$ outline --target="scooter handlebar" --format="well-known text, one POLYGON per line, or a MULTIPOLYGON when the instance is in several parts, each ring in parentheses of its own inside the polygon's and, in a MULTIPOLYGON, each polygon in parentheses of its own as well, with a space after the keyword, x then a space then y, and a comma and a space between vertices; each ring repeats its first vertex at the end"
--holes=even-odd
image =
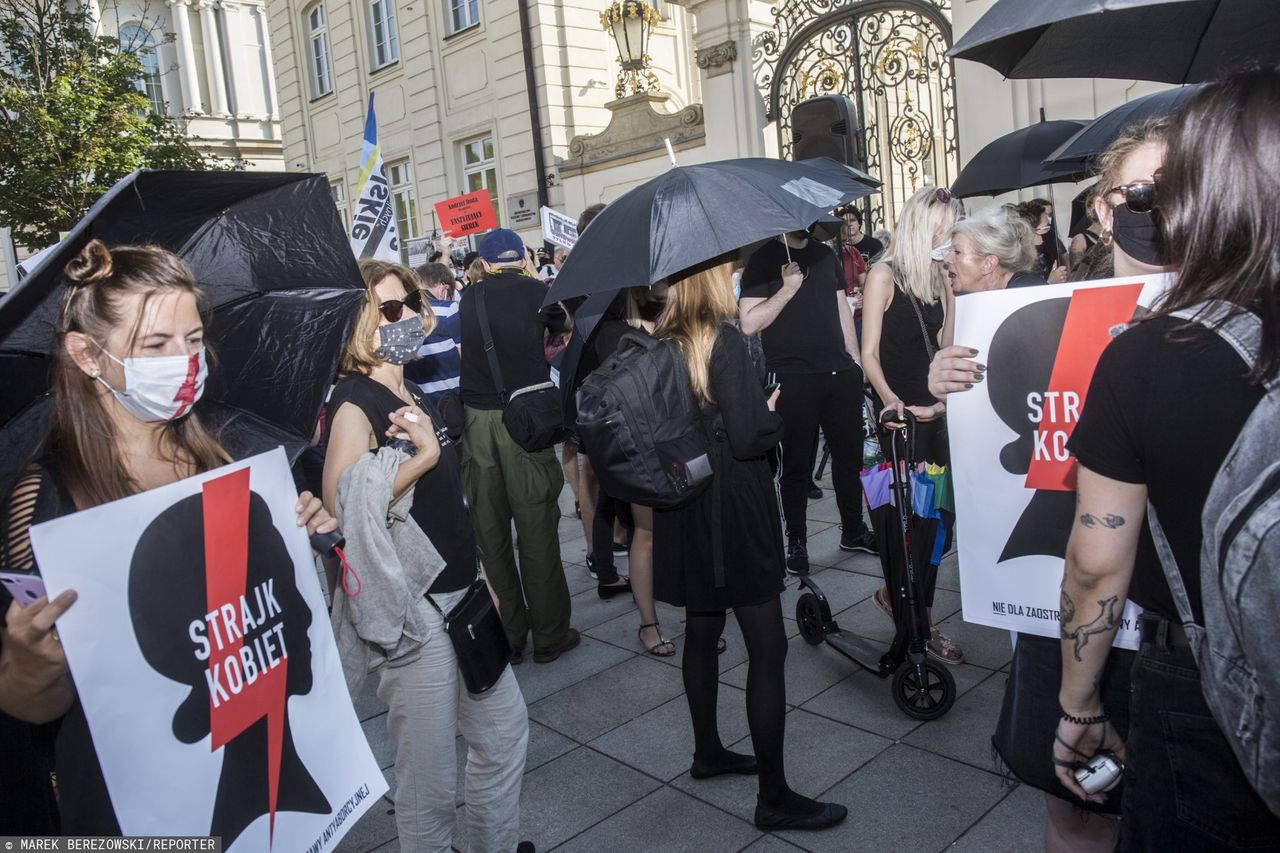
POLYGON ((887 408, 883 410, 880 416, 880 421, 882 425, 892 427, 905 425, 914 428, 916 422, 916 418, 910 410, 904 407, 901 416, 895 409, 887 408))

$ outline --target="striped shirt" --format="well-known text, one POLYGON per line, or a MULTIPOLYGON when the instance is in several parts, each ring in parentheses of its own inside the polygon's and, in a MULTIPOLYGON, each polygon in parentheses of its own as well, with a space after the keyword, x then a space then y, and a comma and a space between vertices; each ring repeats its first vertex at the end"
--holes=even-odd
POLYGON ((450 300, 440 300, 429 297, 428 301, 437 320, 437 324, 431 335, 427 336, 419 351, 419 357, 405 365, 405 377, 416 384, 432 401, 437 400, 448 391, 459 387, 461 366, 458 346, 460 342, 458 303, 450 300))

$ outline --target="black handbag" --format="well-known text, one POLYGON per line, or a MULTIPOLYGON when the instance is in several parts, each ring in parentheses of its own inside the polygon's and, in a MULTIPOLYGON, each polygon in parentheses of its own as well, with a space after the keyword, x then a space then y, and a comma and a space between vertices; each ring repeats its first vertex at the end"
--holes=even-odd
POLYGON ((483 694, 495 685, 509 664, 512 650, 501 620, 483 577, 477 577, 454 607, 446 615, 428 594, 424 596, 443 618, 445 630, 453 645, 466 689, 473 695, 483 694))
POLYGON ((503 408, 503 423, 513 440, 526 451, 533 452, 549 448, 564 438, 567 433, 564 426, 561 396, 558 388, 550 381, 522 387, 508 394, 501 372, 493 341, 487 313, 483 283, 476 285, 477 313, 483 337, 484 347, 494 382, 499 391, 503 408))

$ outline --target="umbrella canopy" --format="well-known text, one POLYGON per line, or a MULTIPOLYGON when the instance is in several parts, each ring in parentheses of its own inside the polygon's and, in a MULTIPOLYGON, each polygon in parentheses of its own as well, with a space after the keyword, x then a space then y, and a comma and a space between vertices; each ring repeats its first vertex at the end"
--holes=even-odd
POLYGON ((1273 62, 1280 58, 1280 4, 1272 0, 1000 0, 948 51, 948 56, 984 63, 1010 78, 1097 77, 1183 83, 1212 80, 1224 71, 1249 60, 1273 62))
POLYGON ((996 195, 1029 187, 1058 182, 1073 182, 1083 177, 1083 167, 1075 164, 1047 168, 1042 162, 1047 155, 1086 126, 1088 122, 1077 120, 1044 121, 999 137, 984 147, 965 165, 951 188, 952 194, 961 198, 980 195, 996 195))
POLYGON ((138 171, 124 178, 102 197, 61 243, 47 253, 0 303, 0 478, 14 472, 44 435, 50 406, 48 391, 58 312, 66 289, 62 268, 94 237, 110 246, 155 243, 185 259, 210 300, 213 316, 206 335, 211 353, 209 380, 197 410, 214 427, 227 450, 237 457, 283 444, 293 458, 307 445, 363 294, 364 286, 323 175, 272 173, 138 171))
POLYGON ((1200 90, 1201 84, 1158 92, 1139 98, 1116 107, 1091 122, 1067 139, 1042 161, 1046 169, 1087 168, 1111 143, 1128 129, 1150 119, 1171 115, 1200 90))
POLYGON ((748 158, 674 168, 630 191, 606 207, 579 238, 552 286, 545 304, 607 290, 650 285, 670 275, 750 243, 788 231, 805 230, 835 208, 875 192, 880 183, 866 174, 825 157, 796 162, 763 158, 748 158))

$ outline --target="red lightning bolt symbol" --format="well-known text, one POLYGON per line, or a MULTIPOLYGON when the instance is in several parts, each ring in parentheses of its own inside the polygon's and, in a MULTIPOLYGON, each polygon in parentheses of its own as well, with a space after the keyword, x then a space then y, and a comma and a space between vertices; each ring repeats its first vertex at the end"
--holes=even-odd
POLYGON ((189 356, 188 373, 172 401, 178 403, 180 407, 173 417, 180 417, 186 413, 195 402, 197 378, 200 365, 201 353, 197 352, 189 356))
MULTIPOLYGON (((210 613, 218 612, 223 604, 232 604, 238 619, 240 612, 240 597, 247 592, 248 531, 250 496, 249 483, 250 471, 246 468, 206 482, 203 486, 203 510, 207 603, 210 613)), ((273 839, 280 773, 288 660, 282 657, 274 668, 259 672, 255 681, 214 708, 211 696, 210 718, 212 739, 211 750, 218 750, 265 716, 267 720, 269 837, 273 839)), ((244 639, 237 637, 210 655, 210 670, 216 663, 224 673, 228 660, 239 657, 244 639)))

